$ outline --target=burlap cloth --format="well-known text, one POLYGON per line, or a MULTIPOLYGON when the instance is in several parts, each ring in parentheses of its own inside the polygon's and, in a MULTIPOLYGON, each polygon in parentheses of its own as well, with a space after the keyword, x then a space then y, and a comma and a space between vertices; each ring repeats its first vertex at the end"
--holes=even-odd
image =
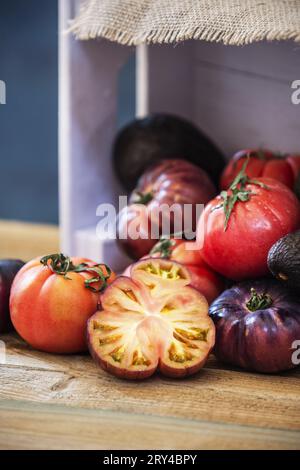
POLYGON ((82 4, 78 15, 71 23, 70 29, 78 39, 92 39, 100 37, 128 45, 136 45, 144 42, 149 43, 173 43, 191 39, 195 39, 241 45, 265 39, 270 40, 280 40, 293 39, 300 42, 300 0, 85 0, 82 4))

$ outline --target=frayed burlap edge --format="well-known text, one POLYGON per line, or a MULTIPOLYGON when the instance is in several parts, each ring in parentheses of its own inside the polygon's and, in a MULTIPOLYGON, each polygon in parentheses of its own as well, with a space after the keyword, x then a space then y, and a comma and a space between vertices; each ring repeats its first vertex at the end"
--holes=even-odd
MULTIPOLYGON (((221 42, 227 45, 244 45, 264 40, 271 41, 293 40, 300 43, 300 25, 298 30, 288 30, 273 28, 269 30, 264 29, 242 30, 231 31, 218 28, 211 27, 207 25, 194 28, 189 27, 177 29, 175 28, 169 29, 165 27, 159 29, 152 29, 134 33, 121 29, 103 25, 96 25, 89 21, 88 14, 89 0, 85 0, 81 3, 79 13, 76 18, 71 21, 67 32, 74 34, 77 39, 82 40, 87 40, 99 38, 103 38, 120 44, 129 46, 138 45, 143 43, 150 44, 176 43, 193 39, 196 40, 203 40, 209 42, 221 42)), ((300 10, 299 12, 299 26, 300 24, 300 10)))
POLYGON ((87 40, 99 38, 103 38, 123 45, 134 46, 144 43, 151 44, 176 43, 192 39, 197 40, 203 40, 209 42, 221 42, 227 45, 244 45, 265 40, 270 41, 293 40, 300 43, 300 32, 290 31, 263 31, 254 31, 250 33, 224 31, 210 28, 206 29, 198 28, 193 31, 188 30, 184 31, 169 30, 163 31, 149 31, 137 37, 125 31, 117 30, 107 27, 92 28, 85 31, 81 26, 80 30, 73 21, 66 32, 75 34, 76 39, 83 40, 87 40))

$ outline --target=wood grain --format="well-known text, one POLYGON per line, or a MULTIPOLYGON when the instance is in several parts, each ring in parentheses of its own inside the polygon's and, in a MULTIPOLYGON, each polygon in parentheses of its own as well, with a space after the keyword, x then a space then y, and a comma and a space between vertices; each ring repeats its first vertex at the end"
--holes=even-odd
POLYGON ((292 431, 286 431, 266 429, 200 421, 183 420, 138 414, 117 413, 105 410, 97 410, 75 409, 44 404, 38 405, 16 401, 5 401, 0 403, 1 430, 0 449, 130 449, 254 449, 299 449, 299 434, 292 431))
POLYGON ((121 381, 112 377, 96 367, 88 355, 60 356, 47 354, 31 350, 23 341, 12 335, 6 335, 1 338, 7 344, 6 364, 0 365, 0 411, 1 429, 5 423, 5 439, 0 436, 0 446, 25 448, 31 445, 35 448, 46 445, 50 448, 57 446, 65 448, 100 448, 112 446, 122 448, 278 448, 300 448, 300 373, 299 369, 276 376, 255 374, 223 367, 212 357, 203 371, 194 377, 180 381, 173 380, 156 376, 142 383, 121 381), (36 437, 42 433, 41 428, 45 430, 41 442, 36 437), (88 434, 91 426, 96 434, 88 434), (59 429, 59 438, 55 434, 55 429, 59 429), (101 423, 96 426, 98 416, 101 423), (83 432, 76 434, 79 427, 83 432))
POLYGON ((28 223, 17 221, 0 220, 0 258, 19 258, 26 261, 46 253, 55 253, 59 251, 59 230, 57 226, 53 225, 28 223))

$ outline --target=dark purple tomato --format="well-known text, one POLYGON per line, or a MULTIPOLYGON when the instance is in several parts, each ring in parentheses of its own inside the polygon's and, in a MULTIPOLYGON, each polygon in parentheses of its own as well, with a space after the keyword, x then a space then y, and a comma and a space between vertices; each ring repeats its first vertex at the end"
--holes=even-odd
POLYGON ((9 299, 11 286, 14 278, 17 273, 21 268, 24 264, 24 262, 20 260, 16 259, 4 259, 0 261, 0 333, 4 333, 9 331, 13 329, 13 327, 10 319, 9 306, 9 299))
POLYGON ((293 348, 293 342, 300 339, 300 300, 295 297, 283 286, 278 281, 269 279, 260 279, 241 283, 223 292, 210 306, 209 313, 216 326, 216 337, 215 354, 221 361, 247 369, 267 373, 272 373, 290 369, 297 365, 292 362, 293 348))

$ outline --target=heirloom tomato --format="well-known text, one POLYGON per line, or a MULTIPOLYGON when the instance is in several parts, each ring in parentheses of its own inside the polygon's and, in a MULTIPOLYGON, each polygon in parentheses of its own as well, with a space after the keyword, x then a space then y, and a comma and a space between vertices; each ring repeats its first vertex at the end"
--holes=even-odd
POLYGON ((10 302, 10 310, 12 323, 21 337, 33 347, 43 351, 57 353, 73 353, 82 351, 86 349, 86 323, 89 317, 97 310, 100 292, 116 277, 106 265, 98 264, 86 259, 72 258, 67 257, 62 254, 56 254, 35 259, 29 262, 20 270, 15 278, 11 289, 10 302))
POLYGON ((197 232, 197 241, 202 247, 203 259, 216 271, 230 279, 239 280, 263 276, 268 273, 267 258, 269 249, 278 239, 300 227, 300 204, 294 193, 282 183, 270 178, 261 178, 251 179, 245 173, 246 161, 241 171, 227 191, 223 191, 205 207, 199 222, 197 232))
POLYGON ((88 322, 88 339, 90 351, 96 362, 105 370, 119 377, 129 379, 143 379, 150 376, 158 369, 164 375, 175 377, 183 377, 196 373, 205 363, 214 344, 215 332, 213 321, 209 318, 207 301, 197 290, 189 286, 190 278, 187 269, 177 263, 159 258, 148 258, 131 265, 130 277, 120 276, 107 288, 101 299, 102 309, 91 317, 88 322))
POLYGON ((121 211, 118 217, 118 239, 121 246, 128 255, 134 259, 138 259, 147 254, 162 235, 169 235, 178 231, 175 227, 179 226, 189 233, 195 231, 200 209, 199 205, 207 203, 216 193, 215 188, 208 175, 200 168, 187 161, 179 159, 163 160, 147 170, 139 180, 136 189, 131 195, 128 206, 121 211))
POLYGON ((270 279, 253 280, 245 281, 223 292, 213 303, 208 311, 216 326, 216 345, 214 351, 215 355, 222 361, 251 370, 268 373, 278 372, 292 368, 297 365, 293 360, 293 345, 300 337, 300 299, 291 294, 289 290, 278 281, 270 279))
POLYGON ((297 190, 296 183, 300 174, 300 155, 283 155, 274 153, 268 150, 258 150, 248 149, 237 152, 230 160, 223 172, 220 183, 221 189, 227 189, 241 169, 245 160, 249 155, 250 159, 245 173, 251 178, 264 177, 273 178, 289 187, 292 190, 297 190))

